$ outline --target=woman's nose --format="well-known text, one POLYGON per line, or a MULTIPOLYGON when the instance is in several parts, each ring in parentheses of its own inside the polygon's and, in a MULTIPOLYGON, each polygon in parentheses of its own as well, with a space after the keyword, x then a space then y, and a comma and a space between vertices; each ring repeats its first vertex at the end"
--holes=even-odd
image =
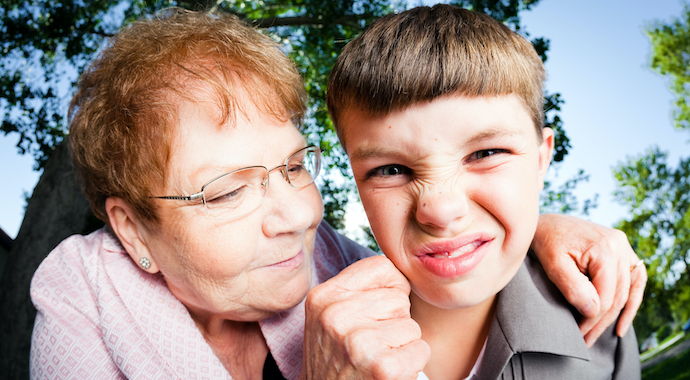
POLYGON ((415 218, 420 225, 436 229, 444 230, 448 228, 456 221, 467 215, 469 209, 468 198, 464 190, 447 186, 436 186, 426 189, 421 193, 417 200, 415 218))
POLYGON ((289 184, 283 174, 277 170, 269 175, 271 176, 265 201, 268 210, 263 222, 263 227, 265 235, 270 237, 285 233, 298 233, 307 229, 313 223, 315 216, 315 211, 311 204, 308 197, 314 190, 310 188, 312 185, 299 189, 295 188, 289 184))

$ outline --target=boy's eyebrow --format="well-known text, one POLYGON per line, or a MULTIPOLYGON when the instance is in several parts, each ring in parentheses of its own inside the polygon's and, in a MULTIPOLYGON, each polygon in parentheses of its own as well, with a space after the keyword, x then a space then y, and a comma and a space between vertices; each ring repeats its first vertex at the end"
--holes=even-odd
POLYGON ((375 157, 387 156, 396 155, 398 151, 394 149, 388 149, 387 147, 377 146, 361 146, 356 148, 350 156, 351 159, 365 159, 375 157))
MULTIPOLYGON (((351 159, 365 159, 374 157, 389 156, 393 156, 399 154, 400 150, 381 146, 360 146, 354 150, 350 156, 351 159)), ((492 128, 482 131, 473 136, 468 140, 462 143, 465 145, 470 145, 479 143, 484 141, 511 135, 517 134, 517 132, 503 128, 492 128)))
POLYGON ((517 132, 503 128, 490 128, 479 133, 471 137, 465 144, 473 144, 499 137, 517 134, 515 133, 517 132))

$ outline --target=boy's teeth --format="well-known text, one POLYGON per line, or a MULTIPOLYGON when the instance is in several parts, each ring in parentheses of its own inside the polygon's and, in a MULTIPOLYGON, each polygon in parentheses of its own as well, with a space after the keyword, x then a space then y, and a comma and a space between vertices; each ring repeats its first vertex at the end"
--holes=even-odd
POLYGON ((449 257, 449 253, 447 252, 442 252, 444 253, 436 254, 435 254, 430 255, 434 258, 440 259, 441 258, 447 258, 449 257))
POLYGON ((441 259, 448 258, 453 258, 461 256, 476 249, 481 243, 480 241, 476 241, 461 247, 455 251, 451 254, 450 252, 445 252, 430 254, 433 258, 441 259))

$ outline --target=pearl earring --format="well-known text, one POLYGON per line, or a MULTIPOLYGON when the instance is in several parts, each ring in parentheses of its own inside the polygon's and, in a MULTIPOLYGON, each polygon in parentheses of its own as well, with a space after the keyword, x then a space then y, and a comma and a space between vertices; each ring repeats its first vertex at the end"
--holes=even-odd
POLYGON ((143 270, 147 270, 150 268, 151 264, 150 260, 146 257, 142 257, 139 261, 141 268, 145 269, 143 270))

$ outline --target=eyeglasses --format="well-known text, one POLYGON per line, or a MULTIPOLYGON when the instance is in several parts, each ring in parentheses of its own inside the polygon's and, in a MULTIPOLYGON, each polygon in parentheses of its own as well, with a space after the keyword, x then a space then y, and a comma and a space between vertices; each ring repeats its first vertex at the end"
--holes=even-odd
POLYGON ((221 175, 204 184, 200 191, 188 196, 157 196, 151 197, 158 199, 192 201, 201 199, 209 216, 215 219, 226 220, 236 219, 246 215, 257 209, 262 203, 267 193, 270 172, 279 169, 286 181, 294 188, 300 189, 312 184, 320 172, 321 164, 321 152, 319 148, 314 146, 308 146, 297 151, 288 157, 283 164, 271 169, 261 166, 252 166, 239 169, 221 175))

